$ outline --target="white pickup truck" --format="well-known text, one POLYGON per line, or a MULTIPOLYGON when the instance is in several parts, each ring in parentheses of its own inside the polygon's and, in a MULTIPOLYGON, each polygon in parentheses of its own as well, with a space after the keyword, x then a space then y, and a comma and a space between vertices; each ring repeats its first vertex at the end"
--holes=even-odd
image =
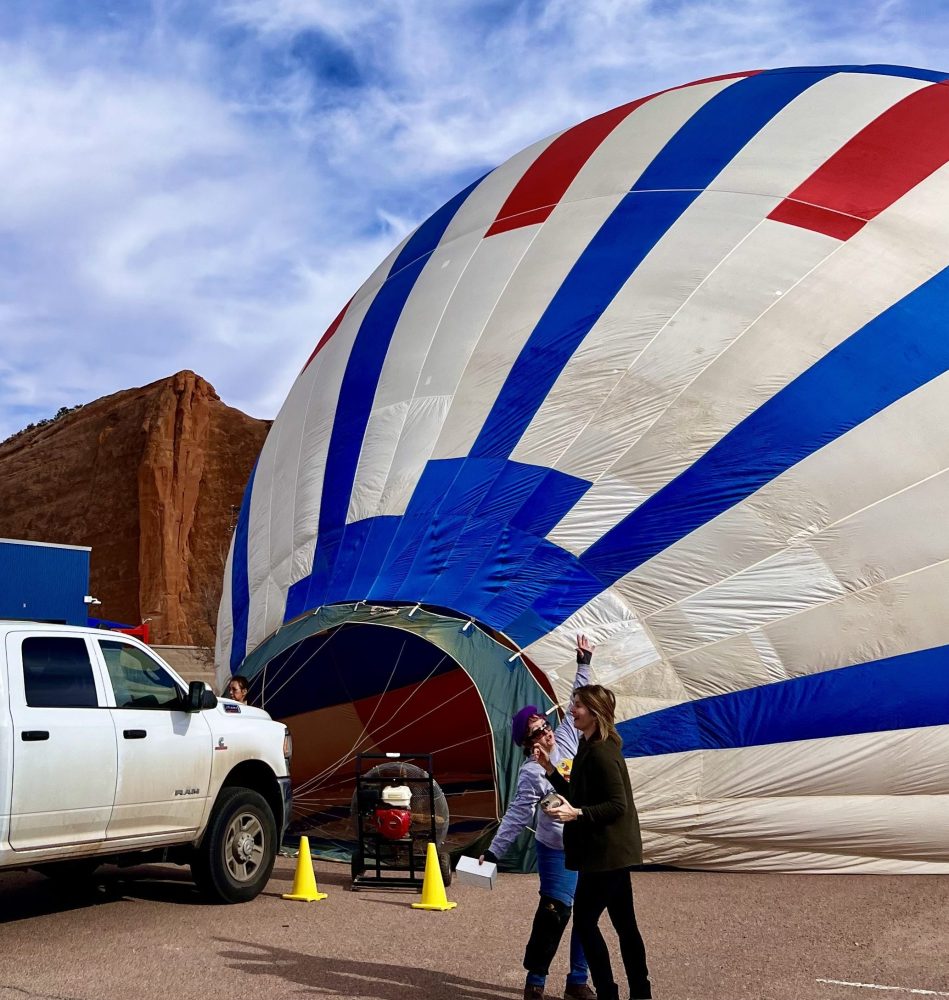
POLYGON ((89 876, 102 863, 137 864, 156 860, 190 864, 195 881, 212 900, 231 903, 253 899, 268 881, 290 811, 290 737, 286 728, 258 709, 217 697, 200 681, 187 685, 145 645, 126 635, 87 628, 0 620, 0 869, 30 867, 53 877, 89 876))

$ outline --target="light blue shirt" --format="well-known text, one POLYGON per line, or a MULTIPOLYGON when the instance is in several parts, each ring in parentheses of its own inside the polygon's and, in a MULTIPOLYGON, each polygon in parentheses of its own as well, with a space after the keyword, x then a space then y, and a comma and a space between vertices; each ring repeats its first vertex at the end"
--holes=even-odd
MULTIPOLYGON (((498 859, 502 858, 522 830, 532 826, 536 833, 537 840, 549 848, 563 851, 563 824, 553 819, 537 807, 540 800, 554 790, 547 778, 543 768, 531 758, 527 758, 519 770, 516 792, 503 817, 489 849, 498 859)), ((572 715, 568 713, 555 731, 555 745, 549 757, 555 767, 564 761, 572 761, 578 749, 580 735, 574 724, 572 715)), ((573 690, 588 683, 590 664, 579 664, 577 670, 573 690)))

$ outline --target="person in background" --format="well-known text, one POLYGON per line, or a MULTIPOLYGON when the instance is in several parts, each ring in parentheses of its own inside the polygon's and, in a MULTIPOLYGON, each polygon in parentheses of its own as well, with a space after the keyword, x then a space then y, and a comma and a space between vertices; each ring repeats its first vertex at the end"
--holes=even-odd
POLYGON ((239 675, 233 675, 225 686, 222 696, 243 704, 247 703, 247 697, 249 689, 249 682, 246 677, 239 675))
POLYGON ((588 960, 598 1000, 618 1000, 618 987, 614 980, 608 949, 597 924, 605 908, 617 933, 632 1000, 649 1000, 652 994, 643 942, 637 925, 629 869, 642 863, 641 835, 621 740, 614 723, 616 699, 612 691, 597 684, 576 687, 570 711, 582 738, 574 760, 569 785, 559 773, 555 761, 542 745, 535 744, 533 753, 551 783, 565 801, 551 815, 564 824, 564 844, 567 868, 580 872, 575 897, 574 922, 588 960))
MULTIPOLYGON (((478 860, 496 861, 505 854, 518 835, 536 821, 536 848, 540 887, 540 899, 525 952, 523 963, 527 973, 523 997, 527 1000, 543 1000, 549 967, 570 919, 577 875, 565 867, 563 843, 563 824, 537 805, 554 789, 532 754, 535 746, 543 747, 547 759, 564 775, 569 775, 571 762, 579 744, 579 734, 569 714, 554 732, 540 708, 532 705, 519 710, 512 719, 512 737, 528 758, 520 768, 516 791, 489 849, 478 860)), ((593 1000, 594 994, 587 984, 588 968, 577 934, 572 931, 570 943, 570 968, 563 997, 575 1000, 593 1000)), ((574 687, 588 683, 593 647, 584 635, 577 635, 577 670, 574 687)))

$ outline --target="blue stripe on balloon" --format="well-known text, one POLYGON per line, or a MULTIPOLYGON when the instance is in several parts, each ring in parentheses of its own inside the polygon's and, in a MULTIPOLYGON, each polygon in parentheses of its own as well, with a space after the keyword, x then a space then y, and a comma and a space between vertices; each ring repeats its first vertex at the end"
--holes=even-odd
POLYGON ((779 475, 904 396, 949 370, 949 341, 945 327, 945 312, 949 294, 949 271, 945 269, 867 324, 753 412, 683 473, 641 505, 582 554, 582 563, 608 585, 747 497, 779 475))
POLYGON ((322 603, 331 604, 346 600, 352 591, 353 579, 357 571, 361 556, 365 549, 375 519, 366 519, 345 525, 337 551, 335 560, 322 603))
POLYGON ((232 673, 236 672, 246 653, 249 610, 248 548, 248 533, 251 499, 257 467, 256 461, 245 489, 242 503, 235 529, 231 571, 231 601, 233 629, 230 652, 230 665, 232 673))
POLYGON ((410 294, 432 253, 460 208, 479 183, 479 179, 460 192, 420 226, 399 255, 369 308, 356 336, 342 381, 325 465, 313 578, 309 587, 310 599, 322 600, 320 581, 328 582, 336 559, 336 550, 342 539, 341 531, 346 519, 360 452, 379 379, 395 328, 410 294))
MULTIPOLYGON (((492 551, 508 527, 526 505, 530 506, 533 518, 540 524, 557 523, 590 486, 586 481, 544 468, 505 460, 470 458, 466 460, 449 460, 458 470, 448 490, 429 519, 412 524, 419 533, 408 542, 418 552, 399 591, 400 600, 421 599, 443 605, 459 593, 454 587, 475 588, 479 579, 488 587, 492 586, 498 567, 490 562, 492 551), (540 495, 537 488, 545 481, 555 484, 540 495)), ((507 554, 506 562, 510 568, 514 559, 526 558, 531 546, 540 542, 538 537, 512 527, 517 540, 507 554)))
MULTIPOLYGON (((419 539, 441 522, 436 516, 440 504, 452 494, 453 484, 461 468, 462 460, 428 461, 388 549, 366 554, 370 559, 375 558, 377 579, 369 590, 375 599, 384 599, 379 595, 386 593, 386 599, 397 600, 400 587, 409 575, 420 548, 419 539)), ((407 599, 418 601, 420 594, 407 599)))
MULTIPOLYGON (((534 528, 557 521, 587 489, 585 482, 556 475, 547 490, 532 466, 508 472, 505 464, 491 459, 448 460, 428 463, 405 516, 377 537, 392 544, 368 546, 374 532, 352 534, 364 541, 348 550, 347 560, 358 561, 359 588, 348 564, 337 567, 336 580, 351 579, 347 592, 334 592, 334 599, 423 600, 477 616, 525 646, 557 625, 620 577, 751 494, 801 460, 949 368, 949 339, 943 336, 941 317, 949 294, 949 269, 945 270, 865 326, 751 414, 699 460, 587 550, 579 559, 547 542, 539 546, 534 528), (530 592, 534 603, 525 609, 522 595, 530 592), (516 513, 504 498, 522 503, 516 513), (489 517, 472 516, 481 507, 489 517)), ((321 603, 304 580, 293 588, 287 614, 321 603)), ((337 529, 336 547, 342 541, 343 529, 337 529)))
MULTIPOLYGON (((743 144, 784 105, 821 78, 837 72, 884 74, 933 81, 945 80, 946 73, 890 65, 775 69, 732 83, 687 122, 646 171, 565 282, 505 384, 472 453, 492 457, 508 455, 574 349, 637 263, 698 192, 672 192, 664 207, 636 210, 633 204, 643 191, 678 186, 702 189, 743 144), (639 227, 638 243, 623 231, 623 224, 639 227), (610 267, 625 254, 626 262, 617 272, 610 267), (747 108, 757 108, 755 120, 747 118, 747 108), (610 240, 623 242, 619 254, 610 240), (558 333, 557 322, 566 324, 564 334, 558 333)), ((322 602, 327 595, 382 599, 394 592, 407 593, 429 583, 428 594, 440 588, 430 577, 449 541, 444 533, 434 549, 428 535, 436 512, 459 468, 430 462, 405 517, 372 518, 367 527, 343 528, 371 401, 395 324, 422 265, 438 244, 458 207, 479 182, 475 182, 417 229, 390 269, 389 278, 401 277, 365 319, 349 361, 334 425, 325 477, 318 549, 312 574, 289 589, 286 620, 322 602), (425 549, 420 576, 414 575, 421 547, 425 549)), ((597 577, 560 549, 564 566, 554 585, 508 625, 527 642, 538 637, 596 594, 597 577)), ((679 518, 674 508, 689 499, 667 492, 664 514, 651 506, 645 511, 661 531, 656 552, 756 489, 754 475, 742 471, 726 487, 726 500, 698 497, 699 515, 686 511, 679 518)), ((490 579, 496 568, 479 532, 463 535, 454 544, 441 593, 468 594, 478 572, 490 579)), ((583 555, 592 570, 606 577, 599 590, 642 561, 649 546, 629 546, 630 525, 622 524, 583 555)), ((511 519, 511 526, 529 537, 550 530, 562 504, 557 500, 547 504, 527 502, 511 519)), ((236 649, 244 646, 247 618, 246 555, 238 559, 236 549, 232 588, 236 649)), ((466 496, 452 495, 449 530, 459 530, 456 519, 467 506, 466 496)), ((539 498, 549 489, 575 490, 557 480, 536 487, 539 498)), ((529 565, 520 565, 515 572, 534 584, 529 565)), ((515 548, 526 561, 527 546, 515 548)), ((473 482, 472 497, 482 488, 473 482)), ((246 520, 243 545, 246 554, 246 520)))
POLYGON ((551 301, 514 364, 472 448, 472 456, 497 458, 510 455, 573 353, 636 268, 695 199, 753 136, 793 99, 833 71, 822 69, 791 73, 763 73, 736 81, 705 103, 663 148, 591 241, 551 301))
MULTIPOLYGON (((891 76, 933 82, 943 82, 949 75, 945 72, 913 67, 907 67, 885 64, 876 65, 846 65, 831 67, 835 72, 844 73, 853 73, 883 76, 891 76)), ((797 72, 794 68, 774 70, 768 72, 797 72)))
POLYGON ((949 724, 949 646, 941 646, 686 703, 623 722, 616 727, 622 737, 624 756, 631 757, 766 745, 949 724))
POLYGON ((448 226, 467 197, 477 188, 488 174, 484 174, 468 185, 418 227, 394 262, 389 272, 390 277, 394 275, 407 266, 431 255, 438 246, 448 226))
POLYGON ((382 559, 389 550, 402 519, 397 516, 387 515, 375 517, 369 520, 370 529, 350 586, 350 593, 368 596, 379 571, 382 559))
MULTIPOLYGON (((373 598, 410 601, 429 600, 427 593, 443 570, 451 574, 441 585, 442 594, 466 567, 469 571, 463 578, 465 583, 497 536, 500 525, 516 515, 521 506, 533 499, 538 485, 550 474, 547 469, 501 460, 448 459, 428 462, 389 547, 362 555, 363 564, 375 561, 380 579, 371 588, 373 598), (462 551, 453 551, 461 543, 462 551)), ((551 489, 545 497, 534 500, 536 515, 555 524, 588 487, 587 483, 556 472, 557 480, 574 484, 572 489, 551 489)))
MULTIPOLYGON (((333 547, 336 556, 329 582, 319 597, 312 592, 315 575, 293 585, 287 604, 287 619, 319 604, 358 600, 418 602, 461 610, 500 628, 523 618, 534 598, 547 588, 551 579, 566 574, 582 575, 576 557, 541 537, 571 509, 590 485, 586 482, 546 468, 498 460, 451 459, 428 463, 405 516, 366 519, 341 528, 333 547)), ((595 582, 587 575, 587 592, 595 582)))

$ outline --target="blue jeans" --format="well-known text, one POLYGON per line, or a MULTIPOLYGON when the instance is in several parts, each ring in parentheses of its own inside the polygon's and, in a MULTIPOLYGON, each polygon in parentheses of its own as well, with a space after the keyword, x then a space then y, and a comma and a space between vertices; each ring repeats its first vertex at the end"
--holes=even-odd
MULTIPOLYGON (((578 878, 577 873, 566 869, 564 852, 535 841, 540 882, 541 907, 545 897, 558 901, 566 907, 572 907, 578 878)), ((588 977, 588 966, 576 930, 572 926, 570 940, 570 969, 567 979, 569 984, 585 984, 588 977)), ((542 972, 528 969, 527 984, 541 986, 546 985, 546 969, 542 972)), ((553 950, 555 950, 561 936, 557 933, 553 950)))

